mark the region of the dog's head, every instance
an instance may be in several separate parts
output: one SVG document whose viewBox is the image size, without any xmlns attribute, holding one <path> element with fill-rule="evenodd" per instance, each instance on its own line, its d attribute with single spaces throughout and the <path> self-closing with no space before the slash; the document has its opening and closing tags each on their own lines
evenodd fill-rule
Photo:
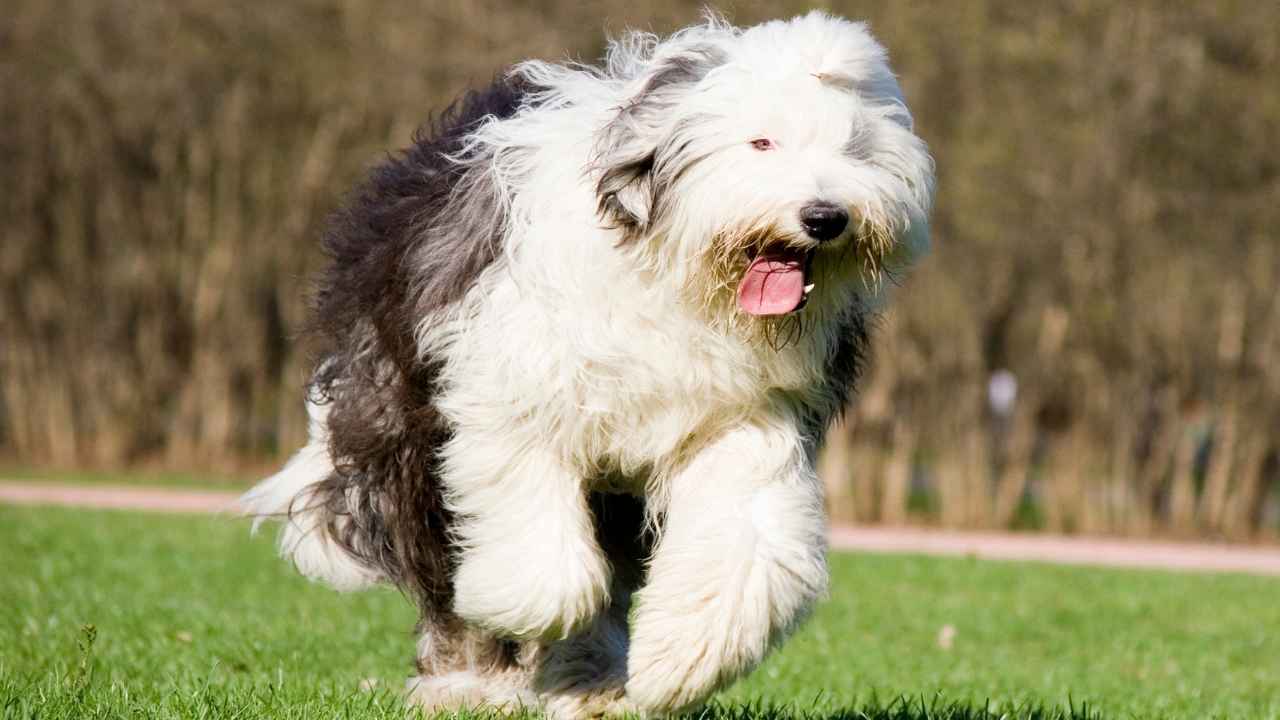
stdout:
<svg viewBox="0 0 1280 720">
<path fill-rule="evenodd" d="M 600 131 L 595 170 L 600 212 L 644 262 L 690 291 L 710 308 L 739 317 L 784 317 L 826 304 L 847 302 L 851 294 L 877 286 L 883 274 L 904 266 L 927 248 L 934 165 L 923 142 L 912 131 L 912 120 L 882 48 L 862 25 L 817 12 L 788 21 L 775 21 L 740 31 L 715 18 L 661 41 L 647 35 L 631 35 L 611 47 L 608 70 L 628 100 Z"/>
</svg>

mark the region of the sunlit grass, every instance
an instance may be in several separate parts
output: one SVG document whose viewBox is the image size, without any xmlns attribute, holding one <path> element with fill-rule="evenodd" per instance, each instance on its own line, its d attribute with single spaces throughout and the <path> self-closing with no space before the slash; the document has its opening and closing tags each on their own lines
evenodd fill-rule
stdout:
<svg viewBox="0 0 1280 720">
<path fill-rule="evenodd" d="M 710 720 L 810 719 L 991 720 L 998 718 L 1279 718 L 1280 580 L 1232 575 L 1186 575 L 945 559 L 840 554 L 832 558 L 832 595 L 800 633 L 756 673 L 723 694 L 707 713 Z M 245 522 L 224 518 L 0 507 L 0 718 L 400 718 L 405 711 L 396 694 L 411 669 L 413 612 L 392 590 L 341 595 L 301 580 L 274 555 L 269 537 L 250 538 Z"/>
</svg>

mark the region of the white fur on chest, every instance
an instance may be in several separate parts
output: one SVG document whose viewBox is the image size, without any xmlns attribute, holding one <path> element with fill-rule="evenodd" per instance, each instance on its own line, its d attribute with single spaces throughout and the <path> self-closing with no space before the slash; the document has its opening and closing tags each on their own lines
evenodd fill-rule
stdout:
<svg viewBox="0 0 1280 720">
<path fill-rule="evenodd" d="M 799 403 L 821 383 L 828 334 L 809 331 L 796 343 L 777 349 L 722 328 L 712 327 L 666 285 L 649 281 L 602 232 L 592 237 L 559 236 L 542 221 L 538 232 L 517 240 L 503 265 L 489 273 L 443 332 L 432 333 L 446 362 L 439 407 L 456 426 L 490 431 L 495 428 L 548 449 L 585 479 L 611 472 L 629 476 L 668 469 L 703 442 L 752 417 L 779 411 L 775 405 Z"/>
</svg>

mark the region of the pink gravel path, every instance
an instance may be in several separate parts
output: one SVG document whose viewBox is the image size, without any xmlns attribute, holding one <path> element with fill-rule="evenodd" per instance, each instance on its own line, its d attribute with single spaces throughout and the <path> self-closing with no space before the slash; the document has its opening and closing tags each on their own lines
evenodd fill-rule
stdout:
<svg viewBox="0 0 1280 720">
<path fill-rule="evenodd" d="M 1087 565 L 1157 568 L 1186 571 L 1225 571 L 1280 576 L 1280 548 L 1204 543 L 1155 541 L 905 528 L 835 526 L 831 531 L 831 545 L 837 549 L 879 553 L 904 553 Z M 139 487 L 83 486 L 38 482 L 0 482 L 0 503 L 68 506 L 187 513 L 237 513 L 237 492 L 208 491 Z"/>
<path fill-rule="evenodd" d="M 239 493 L 234 492 L 122 486 L 73 485 L 43 482 L 16 482 L 2 481 L 0 485 L 0 503 L 27 505 L 51 505 L 94 508 L 189 513 L 236 512 Z"/>
<path fill-rule="evenodd" d="M 951 556 L 970 556 L 987 559 L 1048 562 L 1062 564 L 1165 569 L 1187 571 L 1237 572 L 1280 576 L 1280 548 L 1259 546 L 1086 537 L 1071 537 L 1057 535 L 959 531 L 933 529 L 837 526 L 831 529 L 831 545 L 836 548 L 881 553 L 908 553 Z"/>
</svg>

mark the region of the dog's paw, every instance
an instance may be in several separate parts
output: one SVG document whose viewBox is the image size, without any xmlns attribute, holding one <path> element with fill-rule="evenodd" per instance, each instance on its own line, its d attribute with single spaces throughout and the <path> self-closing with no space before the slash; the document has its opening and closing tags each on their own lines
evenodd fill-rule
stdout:
<svg viewBox="0 0 1280 720">
<path fill-rule="evenodd" d="M 510 713 L 519 713 L 522 709 L 539 707 L 536 694 L 524 687 L 521 676 L 517 673 L 505 673 L 483 674 L 470 671 L 457 671 L 439 675 L 414 677 L 409 680 L 406 687 L 406 701 L 420 708 L 428 715 L 458 714 L 463 711 L 484 709 Z"/>
<path fill-rule="evenodd" d="M 547 695 L 544 699 L 543 709 L 547 716 L 555 720 L 594 720 L 602 718 L 619 718 L 638 715 L 640 711 L 626 696 L 623 688 L 619 685 L 615 687 L 596 688 L 587 690 L 573 690 Z"/>
<path fill-rule="evenodd" d="M 658 653 L 643 659 L 633 653 L 635 668 L 630 670 L 625 689 L 626 697 L 636 710 L 646 716 L 660 716 L 674 714 L 697 705 L 713 692 L 716 683 L 697 677 L 703 672 L 696 661 L 682 661 L 683 650 L 677 649 L 674 657 L 663 659 Z"/>
<path fill-rule="evenodd" d="M 733 638 L 726 636 L 715 627 L 688 622 L 689 618 L 657 618 L 652 615 L 646 616 L 642 611 L 635 622 L 627 660 L 628 678 L 626 684 L 626 696 L 645 715 L 667 715 L 689 709 L 701 703 L 722 684 L 727 664 L 734 664 Z"/>
<path fill-rule="evenodd" d="M 707 592 L 689 592 L 682 594 L 673 606 L 663 601 L 673 598 L 642 592 L 632 624 L 627 660 L 626 696 L 646 715 L 668 715 L 690 710 L 701 704 L 717 690 L 754 667 L 769 647 L 771 630 L 767 617 L 757 617 L 738 602 Z"/>
<path fill-rule="evenodd" d="M 464 551 L 455 579 L 454 612 L 463 619 L 503 635 L 521 639 L 551 641 L 565 638 L 584 627 L 609 601 L 610 568 L 598 549 L 565 547 L 563 543 L 556 547 L 530 547 L 522 545 L 495 547 L 491 545 Z"/>
</svg>

